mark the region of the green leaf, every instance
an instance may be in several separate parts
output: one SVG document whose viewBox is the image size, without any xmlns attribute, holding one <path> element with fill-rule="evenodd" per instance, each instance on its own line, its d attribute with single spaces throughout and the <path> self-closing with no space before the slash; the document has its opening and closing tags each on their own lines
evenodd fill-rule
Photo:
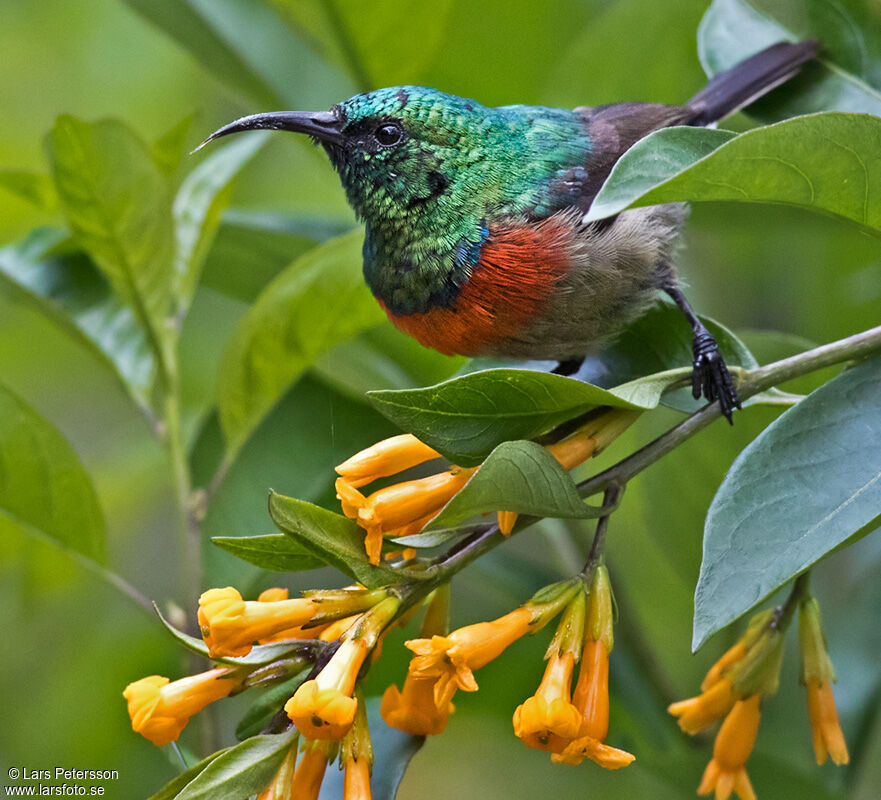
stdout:
<svg viewBox="0 0 881 800">
<path fill-rule="evenodd" d="M 173 289 L 178 308 L 178 314 L 184 313 L 189 306 L 197 287 L 202 267 L 219 225 L 222 210 L 229 203 L 232 181 L 266 142 L 266 136 L 259 135 L 242 138 L 215 150 L 185 178 L 174 200 L 172 211 L 175 227 L 176 247 L 175 251 Z"/>
<path fill-rule="evenodd" d="M 734 462 L 713 501 L 705 524 L 703 560 L 695 596 L 693 647 L 698 648 L 709 636 L 734 620 L 836 548 L 876 527 L 881 519 L 881 473 L 877 454 L 881 451 L 881 359 L 875 358 L 850 370 L 821 387 L 796 406 L 783 414 L 749 445 Z"/>
<path fill-rule="evenodd" d="M 89 477 L 71 446 L 56 427 L 0 383 L 0 513 L 28 533 L 44 536 L 57 545 L 76 552 L 98 562 L 104 562 L 106 529 L 96 494 Z"/>
<path fill-rule="evenodd" d="M 750 114 L 770 121 L 812 112 L 832 110 L 881 114 L 881 18 L 866 0 L 762 0 L 715 0 L 701 22 L 698 34 L 699 57 L 707 73 L 712 75 L 729 68 L 763 48 L 782 40 L 798 41 L 811 38 L 818 39 L 823 46 L 820 62 L 806 66 L 802 74 L 787 84 L 784 90 L 775 92 L 749 109 Z"/>
<path fill-rule="evenodd" d="M 320 0 L 273 0 L 293 29 L 318 52 L 348 72 L 363 91 L 382 86 L 410 83 L 442 48 L 453 0 L 436 0 L 432 4 L 416 0 L 376 0 L 368 5 L 360 3 L 327 3 Z"/>
<path fill-rule="evenodd" d="M 330 92 L 329 96 L 342 98 L 351 93 L 344 78 L 310 53 L 306 45 L 291 33 L 267 5 L 251 0 L 124 0 L 128 5 L 190 52 L 208 73 L 249 99 L 251 103 L 263 108 L 307 107 L 321 102 L 322 90 Z"/>
<path fill-rule="evenodd" d="M 455 495 L 429 524 L 430 529 L 451 528 L 477 515 L 502 510 L 535 516 L 574 519 L 595 518 L 599 510 L 586 505 L 579 496 L 571 476 L 545 448 L 531 441 L 512 441 L 502 443 L 495 448 L 461 491 Z"/>
<path fill-rule="evenodd" d="M 227 752 L 229 748 L 225 748 L 210 755 L 203 759 L 174 778 L 157 792 L 147 800 L 173 800 L 178 797 L 179 793 L 196 777 L 205 770 L 207 766 L 220 756 Z"/>
<path fill-rule="evenodd" d="M 46 148 L 62 209 L 75 237 L 126 303 L 133 308 L 138 319 L 147 332 L 156 354 L 164 351 L 164 321 L 171 297 L 173 242 L 170 183 L 155 163 L 147 146 L 124 124 L 113 119 L 87 123 L 67 115 L 58 118 L 46 141 Z"/>
<path fill-rule="evenodd" d="M 412 433 L 455 463 L 465 467 L 479 464 L 502 441 L 533 438 L 591 409 L 602 406 L 636 409 L 650 408 L 657 404 L 658 396 L 651 398 L 648 391 L 632 391 L 632 387 L 622 387 L 624 396 L 618 395 L 618 389 L 608 390 L 570 378 L 544 372 L 501 368 L 471 373 L 434 386 L 420 389 L 371 392 L 368 398 L 377 409 L 402 429 Z M 625 397 L 632 397 L 642 402 L 632 402 Z"/>
<path fill-rule="evenodd" d="M 231 458 L 263 418 L 317 356 L 347 338 L 382 321 L 385 316 L 365 285 L 361 272 L 361 231 L 356 230 L 320 245 L 299 258 L 270 283 L 239 324 L 225 351 L 221 364 L 218 402 L 221 422 Z"/>
<path fill-rule="evenodd" d="M 48 213 L 54 213 L 58 206 L 58 199 L 53 182 L 49 176 L 32 170 L 5 168 L 0 168 L 0 186 L 15 195 Z"/>
<path fill-rule="evenodd" d="M 238 739 L 243 740 L 260 733 L 268 724 L 274 715 L 280 711 L 284 704 L 293 694 L 309 673 L 311 667 L 281 683 L 264 689 L 259 697 L 250 707 L 238 724 L 235 732 Z"/>
<path fill-rule="evenodd" d="M 294 655 L 299 651 L 299 645 L 284 641 L 254 646 L 246 656 L 231 658 L 210 655 L 207 645 L 202 640 L 189 635 L 179 630 L 164 617 L 155 602 L 152 607 L 165 628 L 177 642 L 192 652 L 212 661 L 234 666 L 266 664 L 279 659 Z"/>
<path fill-rule="evenodd" d="M 272 491 L 269 498 L 269 509 L 272 520 L 283 533 L 290 536 L 321 559 L 368 587 L 373 588 L 400 582 L 402 576 L 409 577 L 404 570 L 396 570 L 382 564 L 374 566 L 367 560 L 364 549 L 364 531 L 350 519 L 307 502 L 284 496 Z"/>
<path fill-rule="evenodd" d="M 234 299 L 250 304 L 273 278 L 295 259 L 320 242 L 345 232 L 351 226 L 331 220 L 320 218 L 235 208 L 223 211 L 220 227 L 208 253 L 200 284 Z"/>
<path fill-rule="evenodd" d="M 285 572 L 296 572 L 319 568 L 325 565 L 324 561 L 314 555 L 290 537 L 283 534 L 271 534 L 262 536 L 240 537 L 212 537 L 211 541 L 220 548 L 241 559 L 264 569 Z"/>
<path fill-rule="evenodd" d="M 0 286 L 5 286 L 95 354 L 113 373 L 139 406 L 148 409 L 154 374 L 155 360 L 146 338 L 131 309 L 121 303 L 92 262 L 74 246 L 66 232 L 52 228 L 36 228 L 24 241 L 0 249 Z"/>
<path fill-rule="evenodd" d="M 881 230 L 881 205 L 871 201 L 881 183 L 881 163 L 877 157 L 877 143 L 881 137 L 881 119 L 868 115 L 831 112 L 799 117 L 737 135 L 699 128 L 675 127 L 654 132 L 631 147 L 617 163 L 590 208 L 588 219 L 603 219 L 630 207 L 680 201 L 725 201 L 771 203 L 791 205 L 847 219 L 876 234 Z"/>
<path fill-rule="evenodd" d="M 255 736 L 231 748 L 214 760 L 177 795 L 177 800 L 240 800 L 263 790 L 272 778 L 292 746 L 296 746 L 297 730 L 293 727 L 281 734 Z"/>
<path fill-rule="evenodd" d="M 173 176 L 180 167 L 184 154 L 185 141 L 195 119 L 196 114 L 189 114 L 174 125 L 153 142 L 151 150 L 153 160 L 166 175 Z"/>
</svg>

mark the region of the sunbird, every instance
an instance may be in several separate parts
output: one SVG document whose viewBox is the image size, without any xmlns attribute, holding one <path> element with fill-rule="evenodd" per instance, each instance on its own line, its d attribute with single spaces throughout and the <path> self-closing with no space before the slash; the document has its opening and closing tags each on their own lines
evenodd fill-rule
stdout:
<svg viewBox="0 0 881 800">
<path fill-rule="evenodd" d="M 266 129 L 304 133 L 325 150 L 338 174 L 350 205 L 365 225 L 363 272 L 369 288 L 396 327 L 444 354 L 558 361 L 557 371 L 570 375 L 588 353 L 601 347 L 666 293 L 679 306 L 693 329 L 693 397 L 717 402 L 728 421 L 740 402 L 717 343 L 694 312 L 682 292 L 672 258 L 688 209 L 682 202 L 637 208 L 597 221 L 585 222 L 586 212 L 620 156 L 650 132 L 674 125 L 706 126 L 746 106 L 794 76 L 820 50 L 818 42 L 776 43 L 715 77 L 684 105 L 632 102 L 569 109 L 521 105 L 491 107 L 429 87 L 396 86 L 358 94 L 322 112 L 278 111 L 245 116 L 215 131 L 203 143 L 237 132 Z"/>
</svg>

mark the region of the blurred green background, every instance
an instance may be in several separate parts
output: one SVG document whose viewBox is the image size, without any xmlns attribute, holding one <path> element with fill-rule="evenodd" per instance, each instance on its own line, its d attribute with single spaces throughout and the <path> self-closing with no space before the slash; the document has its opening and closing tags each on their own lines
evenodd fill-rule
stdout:
<svg viewBox="0 0 881 800">
<path fill-rule="evenodd" d="M 187 7 L 216 17 L 220 39 L 246 42 L 258 80 L 252 86 L 168 36 L 132 9 L 153 10 L 154 22 L 177 3 L 110 0 L 4 0 L 0 36 L 0 166 L 46 170 L 41 141 L 58 113 L 120 117 L 150 141 L 188 114 L 196 113 L 188 145 L 232 118 L 274 106 L 324 108 L 363 87 L 418 82 L 494 104 L 522 102 L 569 106 L 633 99 L 682 102 L 706 80 L 696 57 L 696 27 L 708 4 L 694 0 L 625 0 L 621 2 L 450 0 L 430 4 L 401 0 L 367 3 L 359 51 L 328 52 L 321 3 L 192 0 Z M 539 683 L 545 638 L 524 641 L 479 673 L 480 693 L 460 696 L 448 729 L 418 753 L 400 789 L 401 800 L 459 797 L 691 797 L 710 754 L 710 739 L 687 740 L 662 710 L 670 700 L 695 693 L 703 671 L 726 644 L 723 634 L 696 656 L 690 655 L 691 600 L 699 563 L 702 522 L 710 500 L 732 458 L 775 414 L 755 407 L 740 414 L 734 429 L 718 424 L 634 481 L 611 525 L 610 562 L 620 614 L 613 664 L 612 743 L 637 752 L 636 764 L 620 772 L 551 765 L 546 754 L 526 749 L 512 734 L 510 713 Z M 144 798 L 177 773 L 175 760 L 131 732 L 121 692 L 126 683 L 153 672 L 179 678 L 184 668 L 180 650 L 154 619 L 54 545 L 28 538 L 0 517 L 0 601 L 4 647 L 0 675 L 1 767 L 119 769 L 120 780 L 106 784 L 108 797 Z M 881 301 L 881 249 L 876 241 L 841 222 L 783 208 L 713 204 L 694 207 L 680 260 L 694 306 L 741 333 L 762 362 L 878 324 Z M 109 372 L 61 331 L 0 287 L 0 378 L 66 434 L 94 479 L 109 528 L 109 566 L 161 605 L 179 602 L 172 485 L 166 455 Z M 881 543 L 876 535 L 828 559 L 815 572 L 814 588 L 822 607 L 839 680 L 836 696 L 853 757 L 851 768 L 815 767 L 794 652 L 788 653 L 780 693 L 766 704 L 757 749 L 748 770 L 762 798 L 881 797 L 881 681 L 878 674 Z M 335 177 L 321 153 L 293 137 L 275 136 L 241 175 L 181 340 L 190 422 L 211 395 L 224 342 L 262 284 L 319 236 L 355 225 Z M 288 394 L 249 442 L 208 510 L 204 535 L 253 535 L 272 529 L 264 508 L 267 487 L 333 507 L 332 465 L 394 429 L 332 375 L 352 355 L 344 347 L 322 359 Z M 454 583 L 454 622 L 467 623 L 502 613 L 579 562 L 586 533 L 557 522 L 526 533 L 475 565 Z M 205 586 L 233 583 L 249 593 L 271 585 L 305 588 L 343 583 L 330 571 L 282 577 L 252 569 L 207 545 Z M 19 240 L 33 227 L 57 221 L 9 193 L 0 195 L 0 245 Z M 286 227 L 256 255 L 235 225 L 247 209 L 282 213 Z M 394 632 L 367 686 L 377 693 L 405 673 L 404 633 Z M 210 414 L 195 439 L 193 466 L 198 486 L 210 476 L 216 457 L 217 427 Z M 674 413 L 660 409 L 603 458 L 605 463 L 676 420 Z M 410 371 L 416 383 L 450 375 L 457 363 L 426 355 Z M 393 353 L 413 350 L 383 325 L 360 340 Z M 226 744 L 245 699 L 219 708 Z M 182 742 L 198 751 L 198 738 L 188 729 Z M 401 13 L 412 21 L 412 31 L 395 26 Z M 763 334 L 768 329 L 792 334 L 791 341 Z"/>
</svg>

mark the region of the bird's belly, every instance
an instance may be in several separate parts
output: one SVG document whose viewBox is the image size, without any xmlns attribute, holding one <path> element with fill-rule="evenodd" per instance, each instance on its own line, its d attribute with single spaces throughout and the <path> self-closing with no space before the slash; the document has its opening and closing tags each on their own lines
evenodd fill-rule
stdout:
<svg viewBox="0 0 881 800">
<path fill-rule="evenodd" d="M 681 206 L 660 206 L 624 212 L 608 227 L 573 226 L 571 217 L 552 217 L 537 226 L 524 226 L 489 239 L 476 268 L 451 307 L 436 308 L 423 313 L 397 316 L 386 310 L 394 325 L 424 344 L 446 354 L 561 360 L 580 356 L 603 345 L 625 325 L 637 318 L 654 302 L 658 287 L 673 279 L 670 250 L 685 213 Z"/>
</svg>

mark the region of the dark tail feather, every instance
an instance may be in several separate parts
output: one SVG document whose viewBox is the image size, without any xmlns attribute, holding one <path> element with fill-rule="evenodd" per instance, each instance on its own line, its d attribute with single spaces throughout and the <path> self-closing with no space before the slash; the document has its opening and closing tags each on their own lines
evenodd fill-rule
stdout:
<svg viewBox="0 0 881 800">
<path fill-rule="evenodd" d="M 777 86 L 785 82 L 798 73 L 802 65 L 816 56 L 820 49 L 819 41 L 810 40 L 794 44 L 782 41 L 765 49 L 725 71 L 714 76 L 706 86 L 689 101 L 688 105 L 696 112 L 689 125 L 706 125 L 745 107 Z"/>
</svg>

